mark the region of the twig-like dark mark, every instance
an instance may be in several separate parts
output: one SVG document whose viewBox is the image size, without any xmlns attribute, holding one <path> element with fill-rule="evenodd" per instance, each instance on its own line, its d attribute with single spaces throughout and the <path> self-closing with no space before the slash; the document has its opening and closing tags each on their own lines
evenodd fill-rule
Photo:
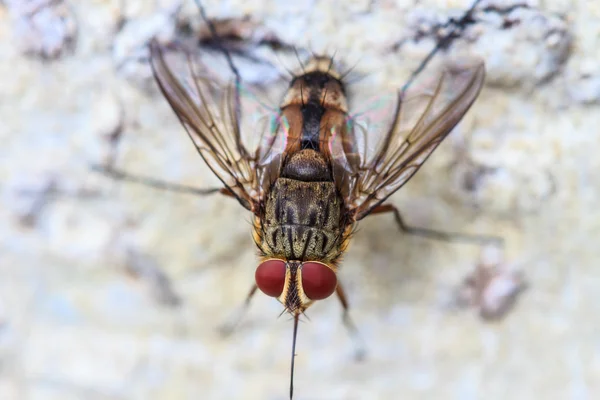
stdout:
<svg viewBox="0 0 600 400">
<path fill-rule="evenodd" d="M 450 31 L 441 38 L 437 40 L 437 43 L 435 47 L 422 61 L 415 71 L 411 75 L 400 91 L 400 97 L 402 97 L 418 75 L 427 65 L 436 54 L 441 50 L 447 49 L 453 41 L 463 33 L 467 26 L 475 22 L 472 16 L 473 12 L 481 0 L 475 0 L 469 9 L 457 20 L 451 19 L 443 26 L 439 27 L 436 31 L 437 33 L 443 27 L 451 26 Z"/>
<path fill-rule="evenodd" d="M 505 30 L 510 28 L 521 23 L 521 19 L 511 19 L 506 16 L 516 10 L 521 9 L 530 9 L 530 6 L 526 4 L 516 4 L 506 7 L 490 6 L 484 7 L 481 11 L 484 13 L 494 13 L 504 17 L 502 22 L 501 29 Z"/>
<path fill-rule="evenodd" d="M 98 191 L 83 188 L 73 192 L 69 192 L 59 189 L 56 181 L 52 178 L 41 190 L 21 189 L 16 192 L 18 196 L 34 197 L 33 201 L 27 212 L 19 217 L 19 222 L 23 225 L 29 227 L 35 226 L 41 214 L 51 201 L 57 198 L 62 197 L 87 200 L 88 199 L 95 199 L 101 196 Z"/>
<path fill-rule="evenodd" d="M 56 180 L 50 180 L 41 191 L 32 192 L 25 190 L 18 191 L 20 195 L 34 195 L 35 197 L 28 211 L 19 217 L 19 221 L 23 226 L 32 227 L 37 223 L 39 216 L 48 203 L 50 194 L 56 191 Z"/>
<path fill-rule="evenodd" d="M 451 45 L 452 41 L 462 36 L 465 28 L 479 21 L 474 18 L 472 13 L 480 0 L 477 0 L 463 16 L 459 19 L 449 18 L 447 22 L 433 25 L 430 30 L 433 34 L 429 32 L 417 31 L 414 37 L 403 39 L 395 43 L 391 48 L 395 51 L 399 50 L 409 39 L 417 42 L 427 37 L 434 36 L 438 42 L 439 48 L 445 50 Z M 501 16 L 505 16 L 519 9 L 532 9 L 529 5 L 524 3 L 520 3 L 506 7 L 487 6 L 478 10 L 483 13 L 493 13 Z M 521 20 L 513 20 L 504 18 L 502 26 L 502 29 L 508 29 L 513 26 L 519 24 Z M 449 28 L 453 28 L 450 34 L 441 35 L 440 33 Z"/>
<path fill-rule="evenodd" d="M 205 49 L 213 50 L 221 52 L 225 50 L 231 55 L 247 60 L 254 64 L 267 65 L 273 64 L 254 51 L 258 47 L 269 47 L 276 56 L 278 51 L 293 51 L 293 46 L 280 39 L 275 32 L 266 27 L 261 22 L 254 20 L 250 15 L 239 18 L 210 18 L 205 24 L 196 30 L 189 21 L 182 21 L 176 28 L 178 37 L 185 40 L 193 48 L 199 46 Z"/>
<path fill-rule="evenodd" d="M 460 175 L 460 187 L 467 192 L 476 192 L 478 189 L 485 176 L 491 174 L 496 173 L 497 168 L 488 166 L 475 162 L 471 154 L 471 137 L 470 137 L 462 142 L 456 150 L 456 156 L 448 165 L 448 170 L 450 171 L 462 168 L 466 171 Z"/>
<path fill-rule="evenodd" d="M 127 259 L 125 267 L 125 272 L 131 276 L 147 284 L 149 288 L 150 293 L 155 300 L 161 304 L 171 307 L 175 307 L 181 304 L 181 298 L 175 291 L 168 276 L 162 270 L 154 260 L 130 248 L 127 252 Z"/>
<path fill-rule="evenodd" d="M 294 47 L 284 42 L 272 31 L 266 28 L 259 22 L 255 20 L 248 14 L 240 18 L 209 18 L 214 28 L 215 36 L 209 25 L 205 30 L 202 26 L 196 33 L 188 21 L 179 23 L 176 29 L 182 36 L 194 37 L 201 46 L 210 47 L 217 49 L 221 46 L 228 46 L 230 51 L 244 53 L 243 48 L 250 47 L 267 46 L 274 50 L 290 50 Z"/>
<path fill-rule="evenodd" d="M 14 14 L 22 29 L 17 29 L 17 35 L 25 36 L 24 47 L 24 53 L 38 58 L 43 62 L 55 60 L 67 53 L 72 53 L 77 37 L 78 30 L 77 25 L 69 6 L 64 0 L 37 0 L 35 1 L 15 1 L 5 2 L 10 14 Z"/>
<path fill-rule="evenodd" d="M 118 148 L 122 138 L 125 126 L 125 110 L 122 104 L 119 103 L 120 110 L 119 111 L 119 119 L 117 125 L 105 136 L 108 140 L 109 144 L 109 153 L 105 165 L 110 168 L 112 168 L 116 161 L 118 150 Z"/>
<path fill-rule="evenodd" d="M 456 290 L 453 303 L 459 307 L 473 307 L 477 309 L 480 317 L 487 322 L 493 322 L 502 319 L 508 312 L 512 310 L 521 294 L 528 289 L 528 283 L 522 271 L 510 268 L 500 260 L 488 261 L 482 259 L 471 273 L 465 277 L 462 283 Z"/>
<path fill-rule="evenodd" d="M 529 9 L 531 8 L 528 4 L 524 3 L 518 3 L 520 4 L 516 4 L 509 6 L 505 7 L 501 7 L 493 5 L 488 6 L 481 9 L 482 12 L 486 13 L 490 12 L 502 15 L 506 15 L 518 9 Z"/>
<path fill-rule="evenodd" d="M 241 82 L 241 77 L 238 70 L 233 62 L 228 50 L 219 44 L 220 42 L 217 40 L 214 42 L 218 49 L 222 51 L 227 61 L 228 65 L 234 74 L 236 81 L 236 86 L 239 86 Z M 203 19 L 207 25 L 213 38 L 219 38 L 219 36 L 212 20 L 208 18 L 208 17 L 203 6 L 199 0 L 194 0 L 197 6 Z"/>
</svg>

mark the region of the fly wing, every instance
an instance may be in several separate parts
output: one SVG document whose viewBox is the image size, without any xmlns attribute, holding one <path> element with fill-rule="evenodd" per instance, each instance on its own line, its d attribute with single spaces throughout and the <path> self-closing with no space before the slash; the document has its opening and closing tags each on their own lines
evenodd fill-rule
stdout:
<svg viewBox="0 0 600 400">
<path fill-rule="evenodd" d="M 362 219 L 408 181 L 417 171 L 441 142 L 462 118 L 476 99 L 484 82 L 485 71 L 483 63 L 472 67 L 461 67 L 455 66 L 446 68 L 437 83 L 432 89 L 413 95 L 400 92 L 389 128 L 370 155 L 366 157 L 361 156 L 362 163 L 354 175 L 348 204 L 356 221 Z M 357 142 L 360 137 L 367 137 L 371 134 L 355 124 L 354 129 Z"/>
<path fill-rule="evenodd" d="M 254 190 L 257 186 L 256 156 L 254 151 L 249 151 L 243 142 L 241 134 L 241 109 L 239 91 L 234 83 L 224 86 L 219 85 L 214 78 L 206 75 L 206 70 L 198 60 L 194 59 L 192 55 L 181 51 L 167 54 L 156 41 L 150 44 L 152 70 L 162 92 L 181 122 L 200 155 L 212 171 L 245 208 L 252 210 L 259 194 Z"/>
</svg>

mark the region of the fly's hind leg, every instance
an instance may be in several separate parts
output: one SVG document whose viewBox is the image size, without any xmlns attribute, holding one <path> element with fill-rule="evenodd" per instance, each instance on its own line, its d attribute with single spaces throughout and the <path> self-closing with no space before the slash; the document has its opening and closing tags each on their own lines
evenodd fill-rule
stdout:
<svg viewBox="0 0 600 400">
<path fill-rule="evenodd" d="M 243 304 L 236 309 L 219 327 L 219 332 L 224 336 L 228 336 L 232 334 L 239 324 L 247 312 L 250 305 L 251 300 L 256 292 L 258 287 L 254 283 Z"/>
<path fill-rule="evenodd" d="M 341 284 L 339 281 L 336 289 L 336 293 L 339 300 L 343 308 L 342 319 L 344 325 L 348 331 L 354 343 L 355 351 L 355 359 L 358 361 L 364 360 L 366 353 L 364 342 L 360 335 L 358 330 L 356 326 L 351 318 L 349 311 L 349 304 L 345 293 Z"/>
<path fill-rule="evenodd" d="M 503 249 L 504 247 L 504 239 L 498 236 L 482 235 L 472 235 L 460 233 L 439 231 L 431 229 L 408 226 L 404 221 L 397 207 L 390 204 L 384 204 L 376 207 L 369 215 L 372 215 L 386 213 L 393 213 L 395 220 L 401 231 L 407 234 L 419 236 L 437 240 L 452 242 L 460 242 L 471 243 L 481 245 L 493 245 Z"/>
</svg>

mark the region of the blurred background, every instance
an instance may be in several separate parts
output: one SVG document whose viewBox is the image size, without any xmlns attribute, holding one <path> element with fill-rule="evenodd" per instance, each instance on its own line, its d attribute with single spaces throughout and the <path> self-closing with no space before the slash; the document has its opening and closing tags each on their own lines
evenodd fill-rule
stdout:
<svg viewBox="0 0 600 400">
<path fill-rule="evenodd" d="M 196 36 L 211 45 L 197 8 L 191 0 L 2 0 L 0 12 L 0 399 L 287 399 L 292 325 L 276 300 L 258 294 L 236 332 L 224 338 L 217 329 L 243 301 L 252 284 L 256 262 L 249 214 L 230 198 L 185 195 L 112 180 L 89 169 L 91 165 L 108 163 L 129 172 L 202 188 L 217 185 L 152 81 L 146 45 L 153 36 L 165 43 Z M 474 245 L 445 243 L 400 234 L 389 215 L 366 218 L 354 238 L 340 274 L 367 351 L 364 361 L 355 362 L 353 342 L 341 323 L 341 308 L 334 297 L 313 306 L 300 326 L 296 360 L 295 399 L 591 399 L 600 397 L 600 272 L 598 268 L 600 225 L 600 4 L 585 0 L 482 1 L 439 60 L 475 56 L 486 60 L 487 85 L 468 115 L 409 184 L 391 198 L 411 225 L 472 234 L 498 234 L 506 239 L 505 254 L 490 256 Z M 232 35 L 252 55 L 242 73 L 249 82 L 263 87 L 277 82 L 281 63 L 296 70 L 289 48 L 330 52 L 367 79 L 373 93 L 398 87 L 472 2 L 460 0 L 388 1 L 384 0 L 277 2 L 279 1 L 204 1 L 211 19 L 234 18 Z M 474 300 L 479 289 L 491 303 L 514 299 L 515 306 L 493 320 L 484 319 L 485 305 Z M 469 280 L 478 266 L 487 268 L 491 279 Z M 363 95 L 355 89 L 352 103 L 360 106 Z"/>
</svg>

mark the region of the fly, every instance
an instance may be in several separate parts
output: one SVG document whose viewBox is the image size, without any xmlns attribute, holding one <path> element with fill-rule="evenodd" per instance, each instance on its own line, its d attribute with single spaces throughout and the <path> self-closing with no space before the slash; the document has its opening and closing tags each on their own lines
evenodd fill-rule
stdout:
<svg viewBox="0 0 600 400">
<path fill-rule="evenodd" d="M 337 278 L 341 260 L 358 222 L 370 215 L 392 213 L 402 232 L 444 240 L 462 240 L 480 243 L 502 243 L 498 237 L 462 235 L 406 226 L 397 208 L 386 200 L 407 183 L 470 108 L 482 88 L 485 73 L 483 63 L 467 66 L 453 66 L 445 69 L 431 90 L 409 95 L 408 87 L 437 51 L 457 35 L 455 30 L 450 30 L 397 94 L 391 123 L 384 132 L 369 132 L 349 110 L 345 74 L 338 70 L 332 57 L 314 56 L 293 76 L 278 108 L 274 111 L 268 128 L 253 133 L 260 143 L 254 148 L 247 147 L 243 137 L 242 110 L 240 97 L 241 79 L 228 51 L 221 49 L 235 77 L 233 84 L 220 86 L 203 72 L 203 64 L 195 62 L 192 54 L 185 54 L 186 68 L 177 72 L 166 56 L 167 51 L 154 40 L 150 45 L 150 60 L 154 76 L 163 94 L 182 124 L 200 156 L 224 186 L 219 190 L 202 190 L 129 175 L 112 169 L 103 171 L 119 179 L 139 181 L 155 186 L 199 194 L 219 192 L 235 199 L 253 215 L 252 235 L 258 249 L 259 259 L 254 281 L 245 303 L 246 307 L 257 290 L 277 299 L 294 320 L 289 396 L 293 398 L 293 378 L 295 350 L 299 319 L 312 304 L 336 294 L 343 307 L 343 320 L 351 332 L 357 332 L 348 315 L 348 303 L 342 286 Z M 367 148 L 365 138 L 377 134 L 380 139 L 374 148 Z M 217 37 L 216 30 L 200 5 L 200 10 L 212 34 Z M 466 13 L 463 20 L 469 17 L 479 0 Z"/>
</svg>

